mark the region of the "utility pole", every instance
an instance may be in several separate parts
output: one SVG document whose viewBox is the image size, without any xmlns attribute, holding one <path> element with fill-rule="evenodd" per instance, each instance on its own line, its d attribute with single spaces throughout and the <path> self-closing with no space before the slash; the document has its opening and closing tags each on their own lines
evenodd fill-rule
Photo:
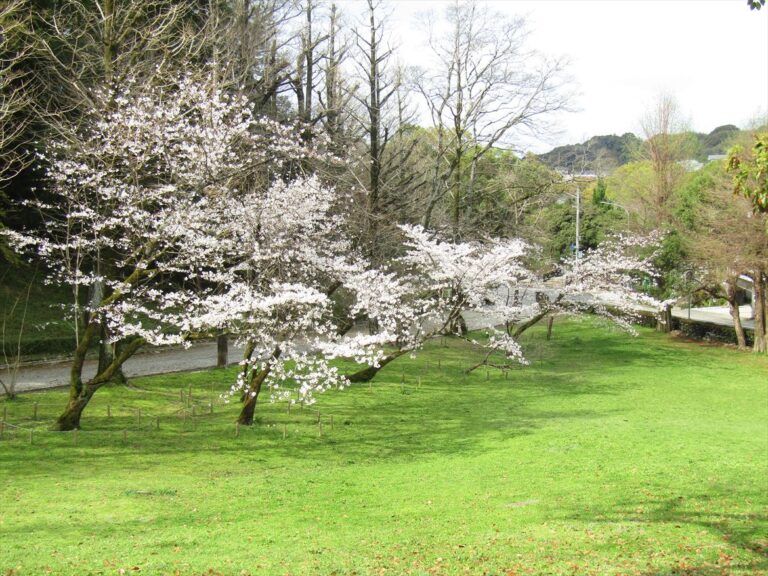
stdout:
<svg viewBox="0 0 768 576">
<path fill-rule="evenodd" d="M 576 190 L 576 230 L 575 247 L 575 251 L 576 261 L 578 262 L 580 255 L 580 188 L 577 183 Z"/>
</svg>

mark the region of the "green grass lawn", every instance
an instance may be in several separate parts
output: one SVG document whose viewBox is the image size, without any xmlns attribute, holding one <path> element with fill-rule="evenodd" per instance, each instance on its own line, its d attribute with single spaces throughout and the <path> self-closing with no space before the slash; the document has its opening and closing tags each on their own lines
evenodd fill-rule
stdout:
<svg viewBox="0 0 768 576">
<path fill-rule="evenodd" d="M 682 575 L 768 574 L 768 360 L 728 349 L 675 341 L 645 330 L 638 339 L 585 322 L 556 323 L 553 340 L 546 343 L 540 330 L 532 330 L 525 341 L 533 366 L 503 374 L 481 370 L 465 377 L 461 369 L 478 356 L 461 341 L 434 342 L 416 359 L 402 358 L 384 369 L 371 389 L 366 385 L 321 396 L 316 406 L 286 412 L 285 404 L 260 404 L 258 426 L 235 433 L 236 405 L 208 404 L 230 385 L 232 371 L 212 371 L 133 380 L 134 387 L 101 390 L 85 414 L 82 432 L 56 434 L 44 431 L 66 398 L 63 391 L 24 395 L 15 402 L 0 403 L 14 429 L 6 427 L 0 446 L 0 575 L 152 574 L 301 575 L 595 574 Z M 195 417 L 179 395 L 191 385 Z M 38 421 L 31 420 L 37 403 Z"/>
</svg>

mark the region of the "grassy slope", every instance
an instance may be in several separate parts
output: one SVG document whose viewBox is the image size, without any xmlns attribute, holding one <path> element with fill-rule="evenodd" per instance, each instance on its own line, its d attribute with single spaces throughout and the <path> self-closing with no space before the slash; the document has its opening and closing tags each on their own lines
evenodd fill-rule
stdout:
<svg viewBox="0 0 768 576">
<path fill-rule="evenodd" d="M 648 331 L 638 340 L 584 324 L 557 325 L 551 344 L 534 330 L 527 344 L 535 365 L 505 377 L 480 371 L 465 379 L 459 369 L 470 355 L 463 343 L 452 341 L 444 349 L 436 342 L 416 360 L 404 358 L 384 370 L 375 386 L 323 395 L 318 404 L 325 427 L 319 438 L 314 409 L 286 413 L 284 405 L 261 405 L 261 425 L 234 437 L 235 406 L 217 406 L 213 415 L 197 416 L 195 429 L 180 416 L 179 388 L 193 383 L 198 415 L 213 390 L 224 390 L 232 375 L 221 372 L 185 374 L 135 381 L 144 390 L 112 389 L 98 395 L 78 436 L 38 432 L 31 446 L 26 431 L 0 443 L 0 573 L 115 574 L 122 570 L 153 574 L 346 574 L 617 574 L 670 575 L 768 574 L 768 364 L 765 359 L 724 349 L 669 341 Z M 64 394 L 48 391 L 7 404 L 9 421 L 26 426 L 36 401 L 42 418 L 52 418 Z M 135 427 L 139 407 L 144 431 L 121 432 Z M 158 432 L 149 414 L 163 414 Z"/>
</svg>

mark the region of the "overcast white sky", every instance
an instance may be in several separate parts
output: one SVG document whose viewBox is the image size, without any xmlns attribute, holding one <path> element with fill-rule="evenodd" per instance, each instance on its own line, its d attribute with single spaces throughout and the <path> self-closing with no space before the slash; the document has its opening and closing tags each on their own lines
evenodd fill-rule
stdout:
<svg viewBox="0 0 768 576">
<path fill-rule="evenodd" d="M 557 121 L 560 131 L 545 142 L 531 142 L 528 147 L 537 152 L 547 151 L 554 145 L 579 142 L 598 134 L 639 133 L 639 119 L 661 91 L 674 95 L 684 116 L 695 131 L 708 132 L 720 125 L 731 123 L 744 127 L 761 115 L 768 113 L 768 5 L 758 12 L 749 10 L 746 0 L 494 0 L 486 3 L 501 12 L 526 16 L 531 33 L 529 46 L 552 56 L 567 56 L 571 62 L 569 71 L 575 82 L 577 111 L 563 115 Z M 393 10 L 392 29 L 401 42 L 401 58 L 407 63 L 425 52 L 421 44 L 427 35 L 417 16 L 420 12 L 443 9 L 445 0 L 390 0 Z M 340 3 L 350 13 L 364 7 L 360 0 L 347 0 Z"/>
</svg>

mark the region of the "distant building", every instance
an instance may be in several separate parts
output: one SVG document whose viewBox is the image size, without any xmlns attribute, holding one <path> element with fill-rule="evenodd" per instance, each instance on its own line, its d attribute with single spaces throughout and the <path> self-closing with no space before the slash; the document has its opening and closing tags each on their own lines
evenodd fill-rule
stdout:
<svg viewBox="0 0 768 576">
<path fill-rule="evenodd" d="M 598 174 L 591 172 L 573 173 L 566 170 L 562 168 L 558 168 L 556 171 L 560 174 L 565 182 L 577 181 L 592 181 L 596 180 L 600 177 Z"/>
</svg>

